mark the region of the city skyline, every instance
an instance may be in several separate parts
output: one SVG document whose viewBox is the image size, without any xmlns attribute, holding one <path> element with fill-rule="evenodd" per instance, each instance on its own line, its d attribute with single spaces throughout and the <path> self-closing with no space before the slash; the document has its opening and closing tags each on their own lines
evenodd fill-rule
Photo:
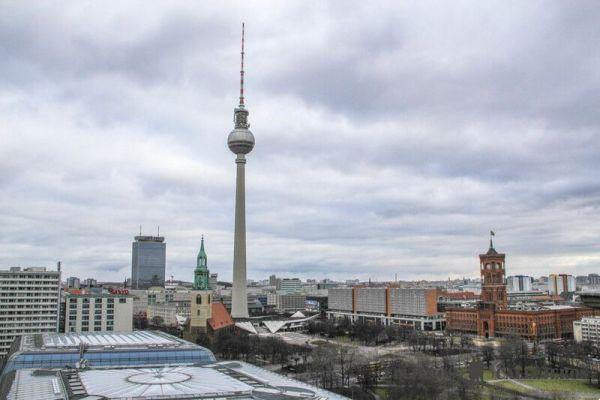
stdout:
<svg viewBox="0 0 600 400">
<path fill-rule="evenodd" d="M 264 279 L 271 275 L 341 279 L 407 280 L 476 277 L 477 255 L 486 248 L 489 228 L 497 233 L 496 247 L 507 255 L 507 275 L 547 275 L 560 272 L 584 276 L 600 268 L 600 176 L 600 125 L 594 105 L 598 100 L 598 45 L 597 7 L 581 4 L 514 3 L 514 15 L 500 2 L 481 8 L 425 4 L 340 7 L 299 3 L 258 7 L 145 4 L 145 14 L 136 13 L 136 2 L 109 8 L 97 5 L 6 4 L 0 19 L 0 51 L 7 61 L 0 66 L 1 202 L 0 262 L 5 266 L 52 266 L 61 259 L 64 275 L 120 281 L 131 272 L 131 241 L 140 226 L 159 226 L 167 244 L 166 275 L 185 280 L 193 273 L 198 243 L 204 233 L 211 256 L 211 271 L 231 282 L 235 174 L 223 134 L 230 130 L 232 101 L 237 97 L 239 25 L 245 19 L 251 47 L 246 55 L 252 66 L 246 82 L 255 125 L 260 132 L 260 147 L 253 151 L 247 181 L 248 279 Z"/>
</svg>

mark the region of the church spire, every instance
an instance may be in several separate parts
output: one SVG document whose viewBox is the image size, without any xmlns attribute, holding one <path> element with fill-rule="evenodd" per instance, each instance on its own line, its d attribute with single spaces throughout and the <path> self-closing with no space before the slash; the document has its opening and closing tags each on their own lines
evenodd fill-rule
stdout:
<svg viewBox="0 0 600 400">
<path fill-rule="evenodd" d="M 197 264 L 194 273 L 194 277 L 193 290 L 209 290 L 209 272 L 207 266 L 207 257 L 204 246 L 204 239 L 202 235 L 200 249 L 197 258 Z"/>
</svg>

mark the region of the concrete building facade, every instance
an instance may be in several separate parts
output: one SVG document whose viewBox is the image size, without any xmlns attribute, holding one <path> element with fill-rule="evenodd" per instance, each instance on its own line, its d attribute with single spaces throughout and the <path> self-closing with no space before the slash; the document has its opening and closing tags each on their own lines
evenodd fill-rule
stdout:
<svg viewBox="0 0 600 400">
<path fill-rule="evenodd" d="M 551 295 L 560 295 L 564 293 L 570 293 L 576 291 L 576 281 L 574 275 L 562 274 L 549 274 L 548 290 Z"/>
<path fill-rule="evenodd" d="M 0 271 L 0 356 L 6 354 L 15 338 L 22 335 L 49 332 L 57 332 L 59 328 L 60 297 L 61 285 L 60 270 L 50 271 L 43 267 L 26 268 L 14 267 L 7 270 Z"/>
<path fill-rule="evenodd" d="M 65 298 L 65 333 L 97 332 L 102 331 L 129 332 L 133 331 L 133 296 L 122 294 L 78 294 L 66 293 Z"/>
<path fill-rule="evenodd" d="M 306 295 L 299 293 L 280 293 L 275 295 L 275 307 L 277 311 L 291 311 L 304 310 L 306 306 Z"/>
<path fill-rule="evenodd" d="M 596 316 L 597 317 L 587 317 L 577 321 L 573 321 L 573 329 L 574 337 L 575 341 L 579 342 L 586 341 L 591 342 L 597 345 L 600 344 L 600 317 Z"/>
<path fill-rule="evenodd" d="M 515 276 L 510 276 L 506 278 L 506 283 L 508 293 L 528 292 L 532 292 L 532 286 L 533 278 L 529 276 L 519 275 L 513 275 Z"/>
<path fill-rule="evenodd" d="M 443 330 L 445 325 L 443 314 L 437 311 L 437 290 L 425 288 L 402 288 L 393 286 L 367 287 L 356 286 L 352 288 L 331 288 L 328 292 L 328 309 L 325 314 L 330 318 L 347 318 L 354 322 L 359 321 L 373 321 L 387 325 L 399 325 L 422 330 Z"/>
<path fill-rule="evenodd" d="M 254 137 L 249 128 L 248 118 L 249 112 L 245 107 L 243 87 L 244 79 L 244 34 L 242 29 L 241 66 L 240 93 L 239 103 L 234 112 L 234 129 L 228 134 L 228 147 L 236 156 L 235 224 L 234 234 L 233 279 L 232 301 L 231 316 L 235 318 L 249 318 L 246 286 L 247 282 L 246 265 L 246 230 L 245 207 L 245 173 L 246 155 L 252 151 L 255 143 Z"/>
</svg>

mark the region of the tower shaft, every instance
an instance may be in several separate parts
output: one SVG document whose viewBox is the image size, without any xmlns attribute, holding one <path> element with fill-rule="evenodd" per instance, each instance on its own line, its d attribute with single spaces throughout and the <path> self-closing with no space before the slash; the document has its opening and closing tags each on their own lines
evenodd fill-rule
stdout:
<svg viewBox="0 0 600 400">
<path fill-rule="evenodd" d="M 245 166 L 246 160 L 244 154 L 238 154 L 235 161 L 237 166 L 236 177 L 235 223 L 234 244 L 234 258 L 233 262 L 234 266 L 233 277 L 232 303 L 231 316 L 234 318 L 249 318 L 248 309 L 246 287 L 246 234 L 245 211 Z"/>
</svg>

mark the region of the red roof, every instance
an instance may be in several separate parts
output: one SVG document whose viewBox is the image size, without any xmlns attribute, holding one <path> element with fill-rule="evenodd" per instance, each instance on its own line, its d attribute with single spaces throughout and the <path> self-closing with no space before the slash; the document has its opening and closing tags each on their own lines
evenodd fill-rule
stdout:
<svg viewBox="0 0 600 400">
<path fill-rule="evenodd" d="M 212 317 L 208 321 L 211 328 L 214 331 L 234 325 L 234 322 L 230 315 L 223 304 L 219 302 L 215 302 L 211 304 L 212 306 Z"/>
</svg>

